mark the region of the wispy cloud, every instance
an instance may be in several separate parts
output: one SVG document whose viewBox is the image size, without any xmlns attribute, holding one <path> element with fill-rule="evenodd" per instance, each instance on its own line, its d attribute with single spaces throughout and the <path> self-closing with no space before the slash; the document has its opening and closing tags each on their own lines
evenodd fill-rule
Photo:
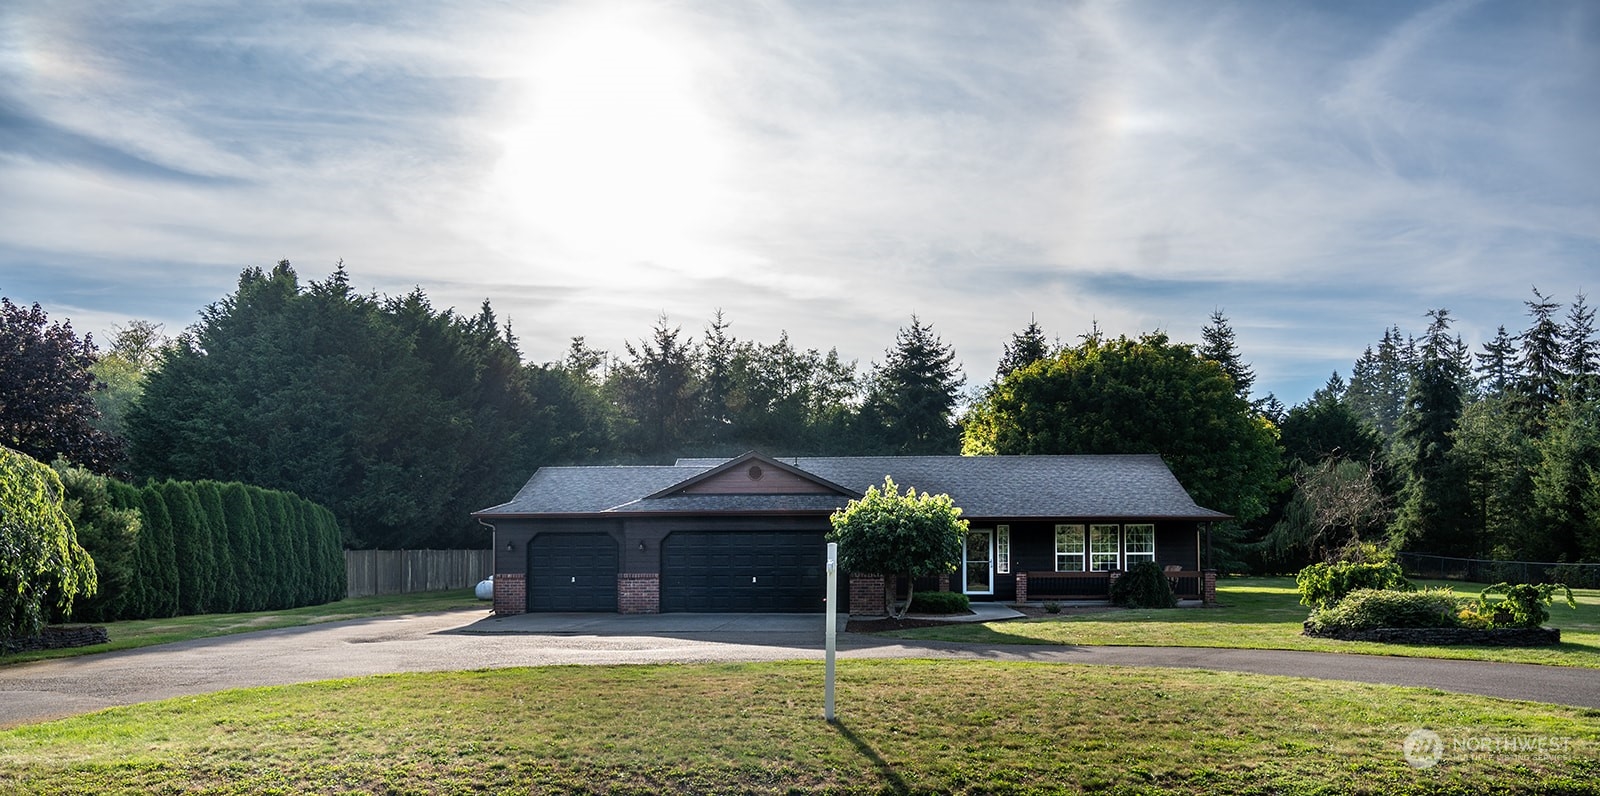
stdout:
<svg viewBox="0 0 1600 796">
<path fill-rule="evenodd" d="M 1586 2 L 1391 6 L 1128 3 L 556 3 L 524 9 L 480 2 L 376 5 L 173 3 L 10 4 L 0 18 L 0 291 L 90 317 L 152 317 L 178 327 L 229 289 L 239 269 L 287 257 L 318 278 L 342 257 L 357 282 L 390 293 L 421 285 L 439 305 L 472 308 L 485 296 L 514 321 L 532 359 L 556 358 L 574 333 L 606 347 L 640 335 L 660 310 L 692 329 L 720 306 L 741 334 L 767 339 L 788 328 L 798 342 L 870 361 L 914 311 L 955 344 L 970 373 L 986 376 L 1006 337 L 1033 317 L 1067 341 L 1091 324 L 1132 335 L 1157 326 L 1192 340 L 1212 309 L 1225 308 L 1264 387 L 1298 400 L 1392 324 L 1444 304 L 1472 325 L 1515 324 L 1529 282 L 1557 294 L 1579 290 L 1600 256 L 1600 96 L 1600 14 Z M 160 298 L 134 286 L 154 274 L 165 284 Z"/>
</svg>

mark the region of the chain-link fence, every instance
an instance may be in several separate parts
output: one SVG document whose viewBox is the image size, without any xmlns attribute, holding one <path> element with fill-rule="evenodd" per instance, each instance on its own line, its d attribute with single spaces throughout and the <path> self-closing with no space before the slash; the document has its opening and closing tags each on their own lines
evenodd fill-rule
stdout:
<svg viewBox="0 0 1600 796">
<path fill-rule="evenodd" d="M 1600 588 L 1600 564 L 1480 560 L 1411 553 L 1398 553 L 1397 558 L 1407 577 L 1426 579 L 1456 580 L 1490 584 L 1502 582 L 1537 584 L 1551 582 L 1563 583 L 1570 587 L 1589 588 Z"/>
</svg>

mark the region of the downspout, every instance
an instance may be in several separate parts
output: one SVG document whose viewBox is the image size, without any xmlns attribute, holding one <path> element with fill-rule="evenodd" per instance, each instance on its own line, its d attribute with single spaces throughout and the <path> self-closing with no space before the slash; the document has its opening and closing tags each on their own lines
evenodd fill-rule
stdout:
<svg viewBox="0 0 1600 796">
<path fill-rule="evenodd" d="M 494 562 L 497 562 L 499 549 L 497 541 L 497 530 L 496 526 L 476 517 L 475 518 L 479 525 L 488 528 L 491 533 L 491 575 L 496 574 L 498 567 Z"/>
</svg>

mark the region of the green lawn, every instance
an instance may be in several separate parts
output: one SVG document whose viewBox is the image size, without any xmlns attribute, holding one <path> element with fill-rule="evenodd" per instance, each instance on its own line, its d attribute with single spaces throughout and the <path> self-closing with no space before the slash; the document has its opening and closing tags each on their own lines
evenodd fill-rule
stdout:
<svg viewBox="0 0 1600 796">
<path fill-rule="evenodd" d="M 0 793 L 658 793 L 1234 793 L 1238 794 L 1417 793 L 1600 794 L 1600 712 L 1415 689 L 1226 673 L 1005 662 L 846 661 L 839 664 L 837 725 L 821 721 L 821 663 L 567 667 L 385 676 L 188 697 L 0 731 Z M 1437 766 L 1415 770 L 1402 756 L 1403 741 L 1418 728 L 1439 733 L 1445 753 Z"/>
<path fill-rule="evenodd" d="M 443 591 L 355 598 L 322 605 L 275 611 L 229 614 L 214 614 L 104 623 L 110 639 L 110 644 L 88 647 L 42 651 L 0 656 L 0 665 L 45 659 L 70 657 L 245 632 L 353 619 L 475 608 L 488 612 L 488 602 L 475 600 L 471 588 Z"/>
<path fill-rule="evenodd" d="M 1309 609 L 1299 604 L 1299 596 L 1292 578 L 1227 578 L 1218 583 L 1219 608 L 1187 608 L 1172 610 L 1128 610 L 1108 608 L 1104 611 L 1038 619 L 926 628 L 894 632 L 896 637 L 998 644 L 1034 643 L 1045 644 L 1206 647 L 1301 650 L 1499 661 L 1600 668 L 1600 589 L 1573 590 L 1580 607 L 1575 610 L 1560 604 L 1551 607 L 1548 625 L 1562 629 L 1562 644 L 1546 648 L 1503 649 L 1486 647 L 1442 647 L 1339 641 L 1304 637 L 1300 633 Z M 1483 586 L 1439 581 L 1418 581 L 1418 586 L 1450 586 L 1463 596 L 1475 596 Z"/>
</svg>

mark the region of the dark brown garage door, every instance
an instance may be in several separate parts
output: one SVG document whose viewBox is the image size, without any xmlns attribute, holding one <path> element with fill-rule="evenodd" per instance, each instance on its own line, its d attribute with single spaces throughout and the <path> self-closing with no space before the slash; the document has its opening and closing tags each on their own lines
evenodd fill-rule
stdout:
<svg viewBox="0 0 1600 796">
<path fill-rule="evenodd" d="M 826 585 L 824 532 L 674 532 L 662 544 L 661 609 L 668 612 L 734 612 L 739 613 L 786 612 L 823 612 Z"/>
<path fill-rule="evenodd" d="M 609 534 L 585 533 L 544 533 L 534 537 L 528 547 L 527 610 L 531 612 L 615 612 L 617 608 L 618 545 Z"/>
</svg>

